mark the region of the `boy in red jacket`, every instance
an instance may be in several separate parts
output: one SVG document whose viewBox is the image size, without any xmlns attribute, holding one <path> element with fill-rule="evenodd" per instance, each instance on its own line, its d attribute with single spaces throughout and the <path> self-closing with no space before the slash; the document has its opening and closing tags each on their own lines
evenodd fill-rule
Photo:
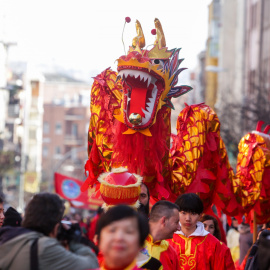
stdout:
<svg viewBox="0 0 270 270">
<path fill-rule="evenodd" d="M 174 233 L 173 239 L 170 240 L 170 244 L 174 247 L 179 257 L 180 264 L 180 268 L 184 270 L 188 269 L 196 270 L 194 269 L 209 270 L 207 269 L 228 270 L 235 269 L 231 255 L 228 249 L 224 249 L 221 243 L 217 239 L 204 229 L 204 225 L 198 220 L 201 218 L 203 211 L 203 204 L 200 198 L 195 193 L 187 193 L 178 197 L 175 204 L 178 205 L 180 210 L 179 215 L 181 230 Z"/>
</svg>

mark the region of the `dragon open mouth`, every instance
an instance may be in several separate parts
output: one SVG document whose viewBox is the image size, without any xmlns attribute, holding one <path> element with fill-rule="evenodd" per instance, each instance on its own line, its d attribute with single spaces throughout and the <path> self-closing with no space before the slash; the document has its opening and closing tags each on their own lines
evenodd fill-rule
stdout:
<svg viewBox="0 0 270 270">
<path fill-rule="evenodd" d="M 149 73 L 147 69 L 141 68 L 140 70 L 129 67 L 125 68 L 122 67 L 120 71 L 119 70 L 119 75 L 122 79 L 124 91 L 124 112 L 126 120 L 126 124 L 131 127 L 135 129 L 142 129 L 146 128 L 153 122 L 159 99 L 162 92 L 164 88 L 164 80 L 160 76 L 155 73 Z M 136 121 L 135 122 L 131 120 L 134 115 L 140 118 Z"/>
</svg>

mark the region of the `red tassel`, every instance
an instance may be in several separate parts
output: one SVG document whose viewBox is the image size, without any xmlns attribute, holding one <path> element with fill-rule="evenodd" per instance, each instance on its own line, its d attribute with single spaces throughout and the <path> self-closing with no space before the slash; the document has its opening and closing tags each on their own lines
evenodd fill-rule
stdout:
<svg viewBox="0 0 270 270">
<path fill-rule="evenodd" d="M 232 220 L 230 216 L 227 216 L 227 221 L 229 226 L 231 226 L 232 222 Z"/>
<path fill-rule="evenodd" d="M 130 172 L 137 173 L 144 176 L 156 176 L 153 181 L 163 182 L 162 172 L 163 168 L 163 160 L 164 156 L 168 155 L 169 149 L 167 143 L 166 145 L 167 130 L 166 126 L 162 117 L 162 109 L 158 114 L 156 123 L 149 129 L 153 137 L 148 137 L 144 135 L 139 132 L 131 135 L 123 134 L 127 129 L 126 125 L 118 121 L 115 122 L 114 131 L 115 135 L 113 141 L 113 153 L 112 164 L 121 164 L 121 166 L 127 166 Z"/>
</svg>

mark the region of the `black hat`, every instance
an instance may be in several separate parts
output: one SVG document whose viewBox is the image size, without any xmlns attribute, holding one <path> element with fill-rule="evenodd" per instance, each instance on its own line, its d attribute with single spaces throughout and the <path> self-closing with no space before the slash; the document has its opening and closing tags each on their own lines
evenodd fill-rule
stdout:
<svg viewBox="0 0 270 270">
<path fill-rule="evenodd" d="M 21 226 L 21 222 L 22 220 L 21 216 L 13 207 L 9 207 L 5 213 L 5 217 L 4 221 L 3 226 L 15 226 L 13 227 Z"/>
</svg>

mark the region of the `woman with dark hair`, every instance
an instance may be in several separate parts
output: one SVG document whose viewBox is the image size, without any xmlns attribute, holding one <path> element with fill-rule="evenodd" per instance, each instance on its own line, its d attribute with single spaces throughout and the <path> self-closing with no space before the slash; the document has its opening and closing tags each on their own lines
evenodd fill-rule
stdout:
<svg viewBox="0 0 270 270">
<path fill-rule="evenodd" d="M 204 226 L 205 230 L 212 234 L 214 236 L 219 240 L 221 241 L 221 235 L 217 220 L 216 219 L 216 218 L 210 215 L 203 215 L 200 221 L 204 224 Z"/>
<path fill-rule="evenodd" d="M 98 245 L 102 256 L 101 267 L 100 269 L 108 269 L 112 270 L 117 269 L 128 269 L 133 270 L 138 269 L 136 259 L 140 251 L 149 232 L 149 227 L 147 219 L 132 208 L 126 205 L 119 205 L 109 209 L 106 213 L 102 214 L 97 224 L 96 230 Z"/>
</svg>

